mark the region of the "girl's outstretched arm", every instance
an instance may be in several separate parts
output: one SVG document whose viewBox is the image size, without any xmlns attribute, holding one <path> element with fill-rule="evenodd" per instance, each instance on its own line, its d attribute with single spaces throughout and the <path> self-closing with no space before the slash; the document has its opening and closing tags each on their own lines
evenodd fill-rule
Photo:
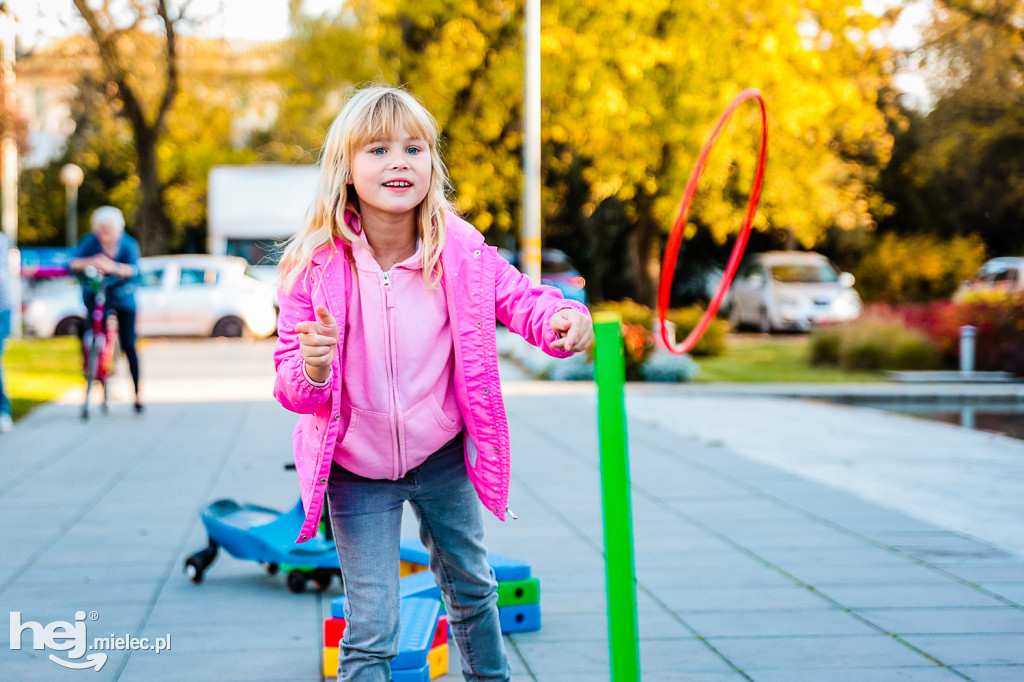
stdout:
<svg viewBox="0 0 1024 682">
<path fill-rule="evenodd" d="M 586 306 L 579 302 L 565 299 L 555 287 L 544 285 L 533 287 L 529 279 L 501 257 L 496 257 L 495 308 L 496 317 L 511 330 L 554 357 L 562 358 L 571 356 L 575 351 L 583 350 L 580 343 L 585 327 L 589 327 L 590 315 Z M 581 317 L 576 321 L 572 349 L 567 352 L 564 348 L 563 335 L 569 328 L 555 330 L 554 316 L 564 310 L 572 310 Z"/>
<path fill-rule="evenodd" d="M 309 292 L 308 277 L 302 276 L 296 281 L 290 291 L 286 291 L 283 285 L 279 287 L 278 339 L 274 354 L 276 373 L 274 396 L 286 409 L 301 414 L 311 414 L 331 399 L 332 377 L 329 371 L 324 382 L 314 384 L 306 372 L 306 362 L 300 346 L 300 335 L 308 322 L 318 320 Z"/>
</svg>

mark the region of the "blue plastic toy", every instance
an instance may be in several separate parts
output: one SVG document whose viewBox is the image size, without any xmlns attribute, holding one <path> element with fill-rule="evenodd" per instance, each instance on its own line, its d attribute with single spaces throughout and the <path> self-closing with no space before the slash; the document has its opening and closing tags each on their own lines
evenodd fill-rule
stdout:
<svg viewBox="0 0 1024 682">
<path fill-rule="evenodd" d="M 531 577 L 531 569 L 529 564 L 517 559 L 498 554 L 488 553 L 487 560 L 495 572 L 495 577 L 498 582 L 524 580 Z M 400 542 L 400 558 L 405 561 L 429 567 L 429 553 L 420 540 L 416 538 L 403 538 Z"/>
<path fill-rule="evenodd" d="M 297 593 L 305 590 L 307 580 L 311 580 L 321 589 L 327 589 L 334 575 L 340 575 L 339 564 L 334 542 L 320 534 L 303 544 L 296 544 L 295 540 L 304 522 L 304 511 L 300 500 L 286 513 L 257 505 L 241 504 L 229 499 L 222 499 L 207 505 L 200 514 L 209 538 L 208 546 L 187 558 L 183 567 L 191 582 L 200 583 L 206 570 L 213 562 L 220 547 L 237 559 L 256 561 L 267 565 L 268 572 L 274 576 L 282 566 L 288 570 L 287 583 L 290 590 Z"/>
<path fill-rule="evenodd" d="M 401 599 L 400 608 L 399 653 L 391 661 L 392 676 L 396 670 L 419 670 L 428 664 L 428 655 L 435 636 L 441 605 L 438 600 L 413 597 Z"/>
<path fill-rule="evenodd" d="M 510 633 L 539 630 L 541 626 L 540 604 L 522 604 L 499 607 L 499 621 L 502 633 Z"/>
</svg>

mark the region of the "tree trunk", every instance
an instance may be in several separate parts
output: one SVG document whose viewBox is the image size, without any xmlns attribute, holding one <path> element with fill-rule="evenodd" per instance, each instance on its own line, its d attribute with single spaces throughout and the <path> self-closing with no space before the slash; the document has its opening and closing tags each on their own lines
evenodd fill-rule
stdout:
<svg viewBox="0 0 1024 682">
<path fill-rule="evenodd" d="M 635 301 L 651 307 L 656 306 L 657 289 L 660 266 L 659 230 L 650 212 L 653 198 L 638 192 L 637 201 L 638 214 L 632 241 L 632 266 L 636 274 Z"/>
<path fill-rule="evenodd" d="M 156 147 L 156 136 L 149 131 L 136 130 L 135 135 L 138 164 L 137 171 L 139 179 L 140 203 L 136 213 L 134 227 L 139 238 L 142 255 L 160 255 L 168 253 L 171 225 L 165 213 L 161 185 L 158 177 Z"/>
</svg>

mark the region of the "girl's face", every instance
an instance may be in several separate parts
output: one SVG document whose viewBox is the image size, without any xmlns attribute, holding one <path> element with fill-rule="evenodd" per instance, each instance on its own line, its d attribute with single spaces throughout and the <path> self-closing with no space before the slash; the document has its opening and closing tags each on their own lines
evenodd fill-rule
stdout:
<svg viewBox="0 0 1024 682">
<path fill-rule="evenodd" d="M 357 149 L 352 161 L 352 171 L 351 182 L 359 199 L 364 221 L 375 212 L 389 214 L 393 216 L 412 214 L 428 193 L 431 178 L 432 164 L 429 146 L 426 141 L 412 136 L 403 127 L 394 140 L 374 140 Z"/>
</svg>

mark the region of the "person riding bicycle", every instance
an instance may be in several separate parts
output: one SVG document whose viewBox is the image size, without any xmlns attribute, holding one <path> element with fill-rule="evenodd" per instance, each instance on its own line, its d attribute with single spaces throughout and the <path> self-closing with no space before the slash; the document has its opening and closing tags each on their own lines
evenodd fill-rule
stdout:
<svg viewBox="0 0 1024 682">
<path fill-rule="evenodd" d="M 73 272 L 84 273 L 89 266 L 95 268 L 100 274 L 115 279 L 108 287 L 106 294 L 106 311 L 115 313 L 117 319 L 120 344 L 127 358 L 135 392 L 135 411 L 141 413 L 143 409 L 139 392 L 139 363 L 135 344 L 136 330 L 136 302 L 135 293 L 139 272 L 140 247 L 136 240 L 124 232 L 125 222 L 122 212 L 114 206 L 104 206 L 95 210 L 91 217 L 92 232 L 81 239 L 74 251 L 69 267 Z M 87 320 L 91 320 L 95 304 L 95 293 L 86 285 L 83 289 L 83 299 L 88 311 Z"/>
</svg>

